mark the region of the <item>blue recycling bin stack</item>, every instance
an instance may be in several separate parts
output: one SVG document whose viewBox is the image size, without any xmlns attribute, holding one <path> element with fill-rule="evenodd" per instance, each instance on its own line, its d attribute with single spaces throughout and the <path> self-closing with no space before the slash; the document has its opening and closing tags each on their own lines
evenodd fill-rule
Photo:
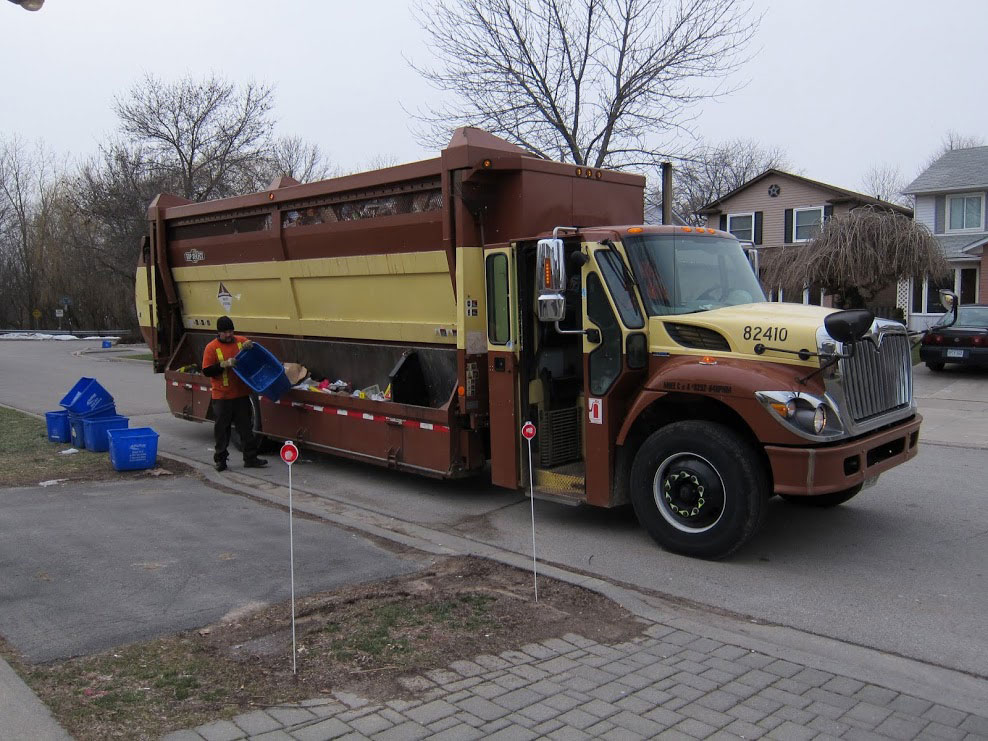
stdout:
<svg viewBox="0 0 988 741">
<path fill-rule="evenodd" d="M 83 449 L 87 448 L 85 433 L 85 424 L 87 420 L 91 420 L 117 416 L 116 411 L 115 404 L 111 402 L 110 404 L 98 408 L 91 412 L 83 414 L 68 413 L 70 432 L 70 440 L 73 445 L 78 448 Z"/>
<path fill-rule="evenodd" d="M 278 401 L 284 393 L 290 389 L 291 385 L 284 371 L 282 363 L 268 350 L 254 341 L 251 347 L 240 350 L 237 355 L 234 370 L 241 379 L 254 391 L 274 401 Z"/>
</svg>

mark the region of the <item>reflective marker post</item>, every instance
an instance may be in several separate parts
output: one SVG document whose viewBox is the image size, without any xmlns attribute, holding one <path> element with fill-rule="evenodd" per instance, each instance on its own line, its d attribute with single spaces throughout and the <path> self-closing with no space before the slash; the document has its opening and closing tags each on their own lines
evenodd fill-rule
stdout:
<svg viewBox="0 0 988 741">
<path fill-rule="evenodd" d="M 528 443 L 528 465 L 530 477 L 530 489 L 532 536 L 533 574 L 535 593 L 535 601 L 538 602 L 537 570 L 536 553 L 535 525 L 534 504 L 534 474 L 532 464 L 532 440 L 536 434 L 536 427 L 532 422 L 526 421 L 521 429 L 521 433 Z"/>
<path fill-rule="evenodd" d="M 292 654 L 293 674 L 297 674 L 296 661 L 297 652 L 296 647 L 295 612 L 294 571 L 293 519 L 292 488 L 292 464 L 298 459 L 298 449 L 292 441 L 286 441 L 280 451 L 280 457 L 288 466 L 289 513 L 290 535 L 290 556 L 291 590 L 292 634 Z"/>
</svg>

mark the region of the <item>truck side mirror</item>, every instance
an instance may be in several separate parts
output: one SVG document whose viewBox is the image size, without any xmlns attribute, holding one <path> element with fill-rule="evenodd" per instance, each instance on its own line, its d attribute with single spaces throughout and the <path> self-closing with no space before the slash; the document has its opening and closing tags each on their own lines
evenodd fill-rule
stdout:
<svg viewBox="0 0 988 741">
<path fill-rule="evenodd" d="M 557 322 L 565 319 L 565 293 L 566 277 L 563 240 L 554 238 L 539 240 L 537 246 L 536 273 L 536 283 L 538 287 L 537 308 L 539 320 L 543 322 Z"/>
<path fill-rule="evenodd" d="M 940 302 L 947 310 L 950 316 L 949 323 L 937 324 L 941 327 L 948 327 L 953 325 L 957 321 L 959 300 L 956 294 L 949 290 L 941 288 L 938 292 Z"/>
<path fill-rule="evenodd" d="M 844 343 L 854 342 L 862 338 L 869 330 L 874 320 L 874 315 L 866 309 L 854 309 L 834 312 L 825 317 L 824 322 L 825 327 L 830 337 L 839 342 Z"/>
<path fill-rule="evenodd" d="M 755 247 L 753 243 L 745 242 L 741 242 L 742 248 L 756 278 L 760 278 L 760 254 L 758 248 Z"/>
</svg>

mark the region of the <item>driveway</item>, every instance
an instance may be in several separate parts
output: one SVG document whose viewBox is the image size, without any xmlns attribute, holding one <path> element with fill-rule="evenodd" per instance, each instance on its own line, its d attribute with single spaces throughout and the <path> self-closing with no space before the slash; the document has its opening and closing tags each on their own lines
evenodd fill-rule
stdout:
<svg viewBox="0 0 988 741">
<path fill-rule="evenodd" d="M 133 481 L 112 481 L 0 490 L 0 585 L 0 633 L 32 663 L 92 653 L 116 646 L 207 625 L 244 609 L 290 599 L 289 516 L 282 510 L 212 488 L 195 479 L 177 476 Z M 294 519 L 296 596 L 416 571 L 418 564 L 377 547 L 364 538 L 334 526 L 298 517 Z"/>
<path fill-rule="evenodd" d="M 976 369 L 947 366 L 943 371 L 935 372 L 930 370 L 922 363 L 914 366 L 914 393 L 924 420 L 921 432 L 921 442 L 948 445 L 988 448 L 988 369 Z"/>
</svg>

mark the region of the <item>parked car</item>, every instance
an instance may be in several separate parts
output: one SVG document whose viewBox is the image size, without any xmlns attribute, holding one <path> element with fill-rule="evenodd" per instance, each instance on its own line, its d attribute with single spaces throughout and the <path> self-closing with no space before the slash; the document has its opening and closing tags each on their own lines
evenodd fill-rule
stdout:
<svg viewBox="0 0 988 741">
<path fill-rule="evenodd" d="M 988 367 L 988 304 L 971 304 L 958 307 L 957 321 L 951 326 L 945 327 L 934 325 L 923 335 L 919 358 L 932 370 L 941 371 L 947 363 L 969 366 Z"/>
</svg>

